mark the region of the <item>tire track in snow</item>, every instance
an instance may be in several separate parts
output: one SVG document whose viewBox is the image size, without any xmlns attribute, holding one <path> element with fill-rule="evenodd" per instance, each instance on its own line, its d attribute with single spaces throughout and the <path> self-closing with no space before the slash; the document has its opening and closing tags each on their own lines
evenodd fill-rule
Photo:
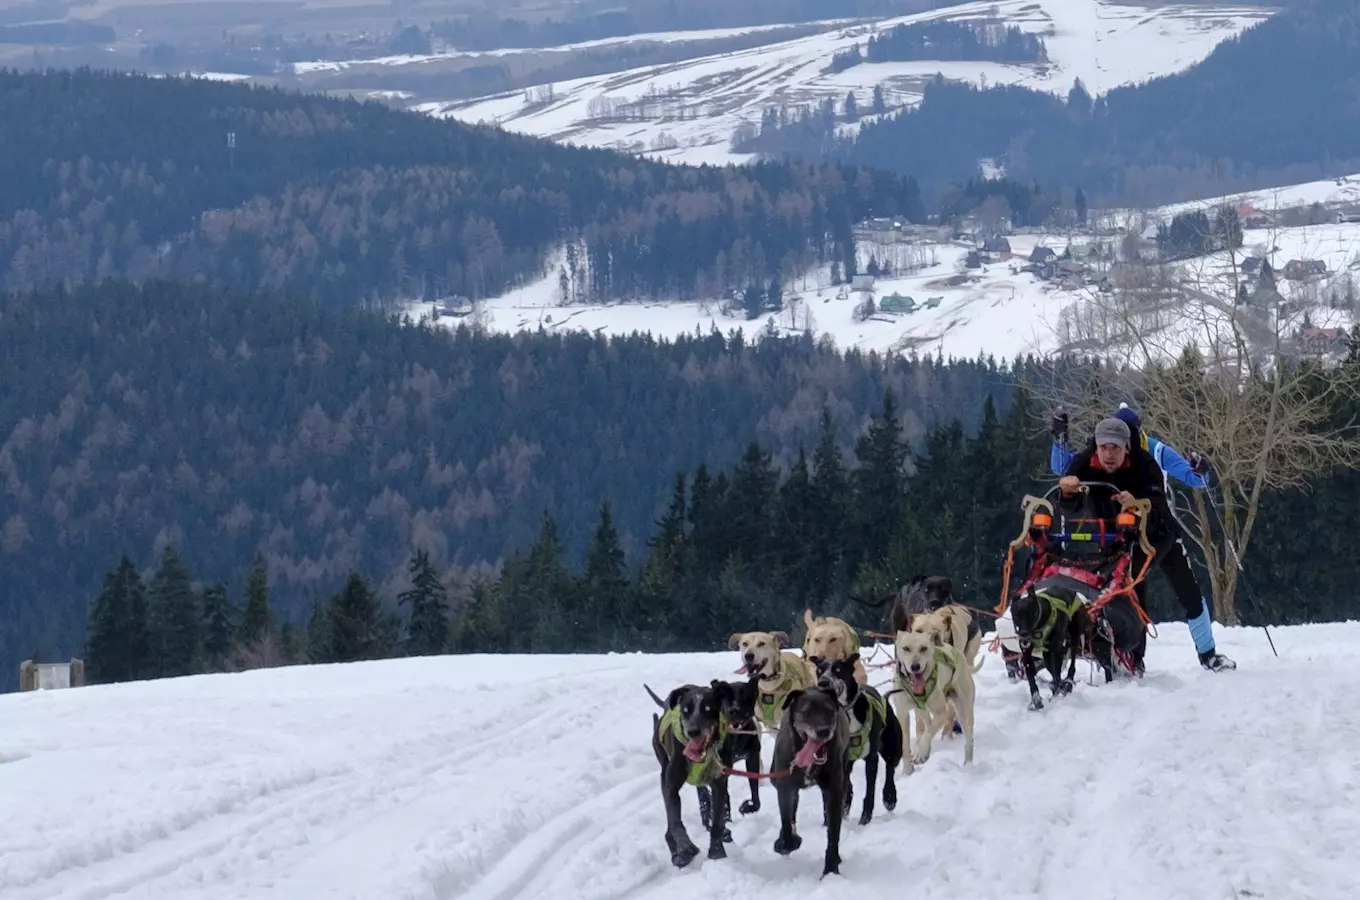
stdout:
<svg viewBox="0 0 1360 900">
<path fill-rule="evenodd" d="M 134 842 L 129 846 L 112 839 L 86 860 L 76 861 L 60 857 L 42 874 L 18 883 L 16 887 L 42 887 L 42 881 L 63 881 L 74 876 L 81 882 L 74 888 L 62 886 L 30 895 L 36 900 L 102 900 L 171 877 L 187 867 L 227 855 L 250 857 L 263 833 L 292 830 L 270 848 L 272 854 L 312 844 L 310 826 L 322 826 L 333 832 L 343 830 L 346 819 L 372 816 L 429 793 L 429 777 L 442 772 L 448 778 L 469 774 L 486 764 L 484 756 L 509 741 L 532 736 L 559 715 L 560 693 L 539 693 L 538 713 L 503 728 L 474 728 L 479 737 L 448 748 L 440 747 L 437 736 L 428 735 L 398 744 L 377 758 L 377 773 L 352 764 L 332 773 L 312 772 L 310 776 L 277 789 L 268 789 L 243 802 L 222 799 L 185 827 L 152 826 L 162 834 Z M 564 688 L 581 679 L 592 679 L 621 667 L 608 665 L 553 679 L 533 679 L 529 684 L 553 680 Z M 122 858 L 147 851 L 163 853 L 160 859 L 128 866 Z M 420 748 L 432 748 L 435 755 L 421 759 Z M 400 773 L 400 777 L 380 777 L 387 772 Z M 101 875 L 106 867 L 116 871 Z M 454 733 L 465 735 L 466 727 Z"/>
</svg>

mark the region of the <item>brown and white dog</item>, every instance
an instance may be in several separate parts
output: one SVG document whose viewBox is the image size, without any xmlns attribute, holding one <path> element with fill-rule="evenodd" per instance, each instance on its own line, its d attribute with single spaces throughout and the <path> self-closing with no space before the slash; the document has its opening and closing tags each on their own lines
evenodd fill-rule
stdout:
<svg viewBox="0 0 1360 900">
<path fill-rule="evenodd" d="M 845 620 L 835 617 L 813 617 L 811 609 L 805 609 L 804 619 L 807 629 L 803 643 L 803 653 L 812 681 L 817 680 L 815 659 L 836 660 L 852 659 L 855 663 L 854 678 L 860 685 L 867 684 L 867 674 L 860 653 L 860 642 L 858 634 Z"/>
<path fill-rule="evenodd" d="M 742 664 L 736 671 L 756 680 L 758 691 L 756 710 L 761 722 L 769 729 L 777 729 L 781 723 L 785 697 L 793 691 L 808 689 L 816 682 L 815 671 L 810 672 L 804 659 L 794 652 L 788 650 L 792 644 L 786 631 L 735 633 L 729 638 L 728 647 L 741 653 Z"/>
<path fill-rule="evenodd" d="M 929 612 L 913 614 L 908 630 L 932 635 L 939 634 L 943 642 L 958 650 L 972 667 L 973 672 L 979 671 L 986 658 L 978 659 L 982 639 L 981 630 L 973 621 L 971 613 L 960 604 L 950 604 Z"/>
</svg>

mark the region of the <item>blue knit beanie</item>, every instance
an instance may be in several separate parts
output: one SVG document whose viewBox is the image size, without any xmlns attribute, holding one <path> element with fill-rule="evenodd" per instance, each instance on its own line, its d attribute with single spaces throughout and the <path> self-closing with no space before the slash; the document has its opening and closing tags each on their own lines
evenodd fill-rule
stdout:
<svg viewBox="0 0 1360 900">
<path fill-rule="evenodd" d="M 1113 415 L 1123 421 L 1134 431 L 1141 431 L 1142 426 L 1140 417 L 1133 410 L 1128 407 L 1127 403 L 1121 403 L 1119 410 Z"/>
</svg>

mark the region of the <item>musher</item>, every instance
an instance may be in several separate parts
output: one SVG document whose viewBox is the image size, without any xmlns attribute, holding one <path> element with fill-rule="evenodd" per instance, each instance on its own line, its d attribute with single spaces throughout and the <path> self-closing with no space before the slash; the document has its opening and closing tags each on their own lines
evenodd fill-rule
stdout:
<svg viewBox="0 0 1360 900">
<path fill-rule="evenodd" d="M 1148 539 L 1156 551 L 1155 562 L 1169 580 L 1178 600 L 1182 603 L 1201 664 L 1212 671 L 1237 668 L 1235 662 L 1216 651 L 1209 611 L 1192 571 L 1178 526 L 1168 504 L 1165 475 L 1151 454 L 1133 441 L 1131 428 L 1122 418 L 1110 417 L 1097 424 L 1090 442 L 1084 450 L 1073 455 L 1059 484 L 1064 496 L 1074 496 L 1081 481 L 1104 481 L 1121 489 L 1112 499 L 1120 502 L 1127 497 L 1152 500 L 1152 510 L 1147 527 Z M 1140 547 L 1133 550 L 1133 572 L 1141 571 L 1145 557 Z M 1144 583 L 1134 588 L 1144 606 Z"/>
</svg>

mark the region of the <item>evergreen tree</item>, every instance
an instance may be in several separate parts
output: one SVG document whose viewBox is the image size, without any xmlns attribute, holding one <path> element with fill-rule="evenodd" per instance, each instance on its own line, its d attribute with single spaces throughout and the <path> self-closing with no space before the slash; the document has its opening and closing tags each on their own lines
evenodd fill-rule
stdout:
<svg viewBox="0 0 1360 900">
<path fill-rule="evenodd" d="M 384 658 L 392 655 L 396 648 L 396 623 L 394 618 L 383 609 L 378 598 L 361 574 L 351 569 L 344 588 L 331 598 L 326 610 L 325 621 L 324 662 L 346 662 Z"/>
<path fill-rule="evenodd" d="M 88 680 L 92 683 L 109 683 L 134 680 L 143 677 L 145 661 L 146 641 L 142 585 L 135 566 L 125 554 L 116 566 L 106 574 L 102 590 L 91 609 L 85 658 Z"/>
<path fill-rule="evenodd" d="M 398 596 L 398 605 L 410 605 L 410 616 L 405 651 L 409 656 L 437 655 L 447 651 L 449 640 L 446 591 L 437 574 L 426 550 L 420 549 L 412 556 L 408 568 L 413 586 Z"/>
<path fill-rule="evenodd" d="M 326 607 L 318 600 L 313 600 L 310 609 L 306 625 L 306 651 L 309 661 L 316 663 L 330 662 L 330 626 Z"/>
<path fill-rule="evenodd" d="M 235 630 L 235 611 L 230 602 L 226 584 L 219 582 L 204 589 L 201 598 L 203 649 L 208 667 L 213 670 L 220 670 L 231 649 Z"/>
<path fill-rule="evenodd" d="M 1088 211 L 1088 201 L 1082 189 L 1078 186 L 1076 193 L 1074 202 L 1077 219 L 1080 224 L 1085 225 L 1087 221 Z"/>
<path fill-rule="evenodd" d="M 297 629 L 291 620 L 285 620 L 279 630 L 279 650 L 282 662 L 286 665 L 296 664 L 302 660 L 303 652 Z"/>
<path fill-rule="evenodd" d="M 887 552 L 896 530 L 901 522 L 906 483 L 905 465 L 908 453 L 902 434 L 894 392 L 890 388 L 885 390 L 881 413 L 873 418 L 865 434 L 860 437 L 856 447 L 857 468 L 854 473 L 854 499 L 857 515 L 856 529 L 859 545 L 855 548 L 857 558 L 873 566 L 883 566 L 887 561 Z"/>
<path fill-rule="evenodd" d="M 844 572 L 850 490 L 849 478 L 836 440 L 834 423 L 829 408 L 823 407 L 820 438 L 814 453 L 812 474 L 813 534 L 811 589 L 817 598 L 828 597 Z"/>
<path fill-rule="evenodd" d="M 881 84 L 874 85 L 872 96 L 872 111 L 877 114 L 885 113 L 887 108 L 884 93 Z"/>
<path fill-rule="evenodd" d="M 270 608 L 266 562 L 262 553 L 257 551 L 245 587 L 243 607 L 237 639 L 243 646 L 249 646 L 261 640 L 273 630 L 273 616 Z"/>
<path fill-rule="evenodd" d="M 814 552 L 818 528 L 816 498 L 805 453 L 800 446 L 798 456 L 787 479 L 779 489 L 778 512 L 773 536 L 774 550 L 779 570 L 778 581 L 786 598 L 800 606 L 812 605 L 819 606 L 824 597 L 814 593 L 813 571 L 817 558 Z"/>
<path fill-rule="evenodd" d="M 522 597 L 529 613 L 531 649 L 537 652 L 568 652 L 580 639 L 589 625 L 583 620 L 571 577 L 562 560 L 563 551 L 554 516 L 545 513 L 538 537 L 530 550 L 526 563 Z"/>
<path fill-rule="evenodd" d="M 200 613 L 189 573 L 174 546 L 166 546 L 161 562 L 152 580 L 146 602 L 146 623 L 149 673 L 154 677 L 172 677 L 190 674 L 196 670 L 201 649 Z"/>
<path fill-rule="evenodd" d="M 629 605 L 624 553 L 620 547 L 608 500 L 601 503 L 598 524 L 592 537 L 585 564 L 584 574 L 578 589 L 582 608 L 592 622 L 591 632 L 596 646 L 603 648 L 621 648 L 625 630 L 623 617 Z"/>
</svg>

